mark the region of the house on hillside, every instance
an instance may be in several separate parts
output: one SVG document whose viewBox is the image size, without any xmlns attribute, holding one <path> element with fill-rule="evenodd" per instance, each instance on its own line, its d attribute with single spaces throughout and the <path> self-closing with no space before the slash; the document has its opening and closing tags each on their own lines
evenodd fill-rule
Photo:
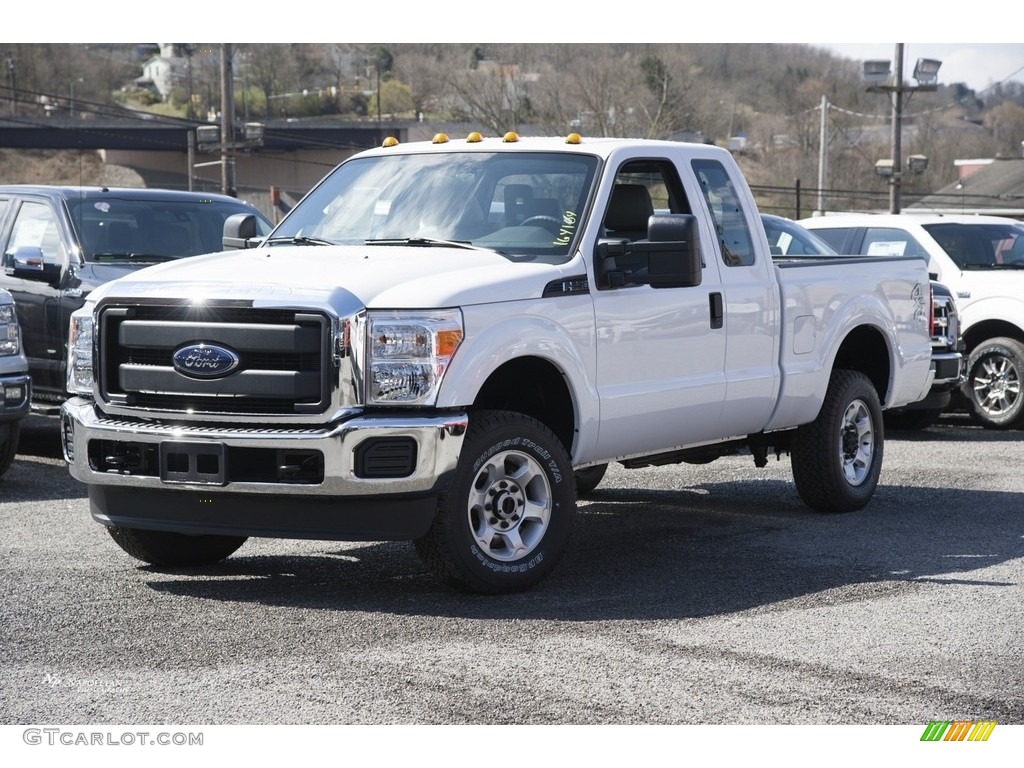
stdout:
<svg viewBox="0 0 1024 768">
<path fill-rule="evenodd" d="M 188 59 L 180 53 L 178 44 L 172 44 L 160 43 L 160 53 L 149 58 L 142 66 L 143 74 L 134 80 L 136 87 L 151 89 L 157 93 L 162 101 L 167 101 L 170 97 L 176 82 L 187 72 L 188 64 Z"/>
<path fill-rule="evenodd" d="M 985 214 L 1024 219 L 1024 157 L 1011 158 L 956 160 L 959 180 L 907 207 L 917 210 L 926 209 L 935 212 Z"/>
</svg>

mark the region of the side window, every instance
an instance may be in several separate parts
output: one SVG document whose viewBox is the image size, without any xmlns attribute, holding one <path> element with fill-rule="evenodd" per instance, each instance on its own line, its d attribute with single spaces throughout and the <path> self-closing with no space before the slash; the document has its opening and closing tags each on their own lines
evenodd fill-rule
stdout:
<svg viewBox="0 0 1024 768">
<path fill-rule="evenodd" d="M 876 256 L 926 256 L 926 252 L 914 237 L 905 231 L 891 228 L 869 227 L 866 232 L 861 251 L 863 255 Z"/>
<path fill-rule="evenodd" d="M 674 164 L 667 160 L 645 160 L 626 163 L 617 172 L 603 221 L 604 237 L 632 241 L 646 239 L 648 235 L 648 220 L 653 213 L 691 213 L 691 208 L 682 189 Z M 629 273 L 637 273 L 647 267 L 647 256 L 635 259 L 628 253 L 616 258 L 616 268 Z"/>
<path fill-rule="evenodd" d="M 841 254 L 845 253 L 847 249 L 845 244 L 849 235 L 849 228 L 814 228 L 813 233 L 817 235 L 832 247 L 836 251 Z"/>
<path fill-rule="evenodd" d="M 692 165 L 715 224 L 723 262 L 728 266 L 748 266 L 754 263 L 753 239 L 730 177 L 722 164 L 712 160 L 694 160 Z"/>
<path fill-rule="evenodd" d="M 654 213 L 690 213 L 691 209 L 685 197 L 674 166 L 670 161 L 652 161 L 647 160 L 628 163 L 618 170 L 604 220 L 605 236 L 633 240 L 646 238 L 649 217 Z"/>
<path fill-rule="evenodd" d="M 44 264 L 63 264 L 68 256 L 60 233 L 59 224 L 55 214 L 48 206 L 42 203 L 27 201 L 22 204 L 16 214 L 7 248 L 4 257 L 6 263 L 18 248 L 36 248 L 41 251 Z"/>
</svg>

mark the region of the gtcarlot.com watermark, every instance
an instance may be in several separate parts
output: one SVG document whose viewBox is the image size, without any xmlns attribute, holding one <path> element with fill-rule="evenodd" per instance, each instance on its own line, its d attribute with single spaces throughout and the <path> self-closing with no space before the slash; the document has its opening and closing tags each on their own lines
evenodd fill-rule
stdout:
<svg viewBox="0 0 1024 768">
<path fill-rule="evenodd" d="M 136 731 L 93 730 L 45 727 L 43 728 L 26 728 L 21 735 L 24 743 L 29 745 L 66 746 L 202 746 L 204 733 L 200 732 Z"/>
</svg>

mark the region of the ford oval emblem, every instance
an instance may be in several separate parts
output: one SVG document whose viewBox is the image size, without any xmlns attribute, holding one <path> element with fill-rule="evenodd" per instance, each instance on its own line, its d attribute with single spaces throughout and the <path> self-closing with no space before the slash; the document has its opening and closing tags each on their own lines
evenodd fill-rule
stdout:
<svg viewBox="0 0 1024 768">
<path fill-rule="evenodd" d="M 240 361 L 239 357 L 234 351 L 227 347 L 204 343 L 195 343 L 178 348 L 173 355 L 173 367 L 181 374 L 195 378 L 214 378 L 227 375 L 237 367 Z"/>
</svg>

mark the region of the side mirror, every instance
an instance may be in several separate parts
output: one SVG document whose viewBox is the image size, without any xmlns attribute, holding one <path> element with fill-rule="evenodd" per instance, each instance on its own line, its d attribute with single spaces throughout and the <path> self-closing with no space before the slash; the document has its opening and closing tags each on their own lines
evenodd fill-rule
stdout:
<svg viewBox="0 0 1024 768">
<path fill-rule="evenodd" d="M 238 213 L 230 216 L 225 220 L 223 228 L 222 246 L 225 250 L 236 249 L 242 249 L 254 247 L 259 243 L 257 221 L 255 215 L 246 213 Z"/>
<path fill-rule="evenodd" d="M 59 263 L 46 262 L 41 248 L 37 246 L 19 246 L 13 253 L 5 255 L 5 274 L 13 277 L 45 283 L 55 286 L 59 283 L 61 274 L 61 267 Z"/>
<path fill-rule="evenodd" d="M 654 214 L 648 220 L 648 239 L 634 241 L 611 239 L 599 240 L 595 260 L 595 269 L 598 288 L 610 288 L 633 284 L 647 284 L 656 287 L 691 287 L 700 285 L 702 278 L 702 265 L 695 217 L 689 214 Z"/>
</svg>

